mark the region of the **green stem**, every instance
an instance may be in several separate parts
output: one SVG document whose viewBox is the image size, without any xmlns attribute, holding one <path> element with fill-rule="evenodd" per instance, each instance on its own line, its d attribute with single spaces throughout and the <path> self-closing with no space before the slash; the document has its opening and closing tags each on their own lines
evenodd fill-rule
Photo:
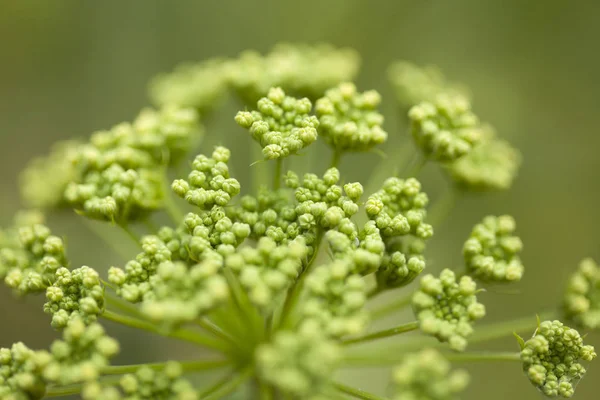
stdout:
<svg viewBox="0 0 600 400">
<path fill-rule="evenodd" d="M 157 328 L 154 324 L 131 317 L 116 313 L 106 309 L 101 316 L 107 320 L 137 329 L 143 330 L 164 336 L 185 341 L 225 353 L 226 353 L 230 350 L 228 346 L 221 342 L 208 337 L 205 337 L 196 332 L 180 329 L 168 332 L 165 332 Z"/>
<path fill-rule="evenodd" d="M 231 336 L 225 332 L 218 326 L 211 321 L 206 318 L 199 318 L 194 322 L 199 326 L 209 332 L 216 336 L 233 344 L 235 344 L 235 340 Z"/>
<path fill-rule="evenodd" d="M 385 398 L 367 392 L 360 389 L 348 386 L 338 382 L 335 382 L 333 385 L 338 391 L 351 396 L 354 398 L 368 400 L 385 400 Z"/>
<path fill-rule="evenodd" d="M 120 309 L 119 310 L 137 317 L 141 319 L 144 319 L 142 315 L 138 309 L 135 305 L 120 298 L 114 294 L 105 290 L 105 295 L 104 297 L 106 301 L 107 305 L 111 306 L 115 308 Z"/>
<path fill-rule="evenodd" d="M 277 158 L 273 178 L 273 188 L 274 190 L 278 190 L 281 186 L 282 174 L 283 163 L 283 159 L 281 158 Z"/>
<path fill-rule="evenodd" d="M 333 150 L 331 165 L 331 168 L 338 168 L 338 166 L 339 166 L 342 154 L 342 152 L 336 149 Z"/>
<path fill-rule="evenodd" d="M 236 373 L 232 372 L 225 375 L 214 383 L 198 393 L 200 399 L 204 399 L 208 396 L 217 391 L 226 384 L 230 381 L 235 374 Z"/>
<path fill-rule="evenodd" d="M 397 335 L 415 330 L 419 328 L 419 321 L 414 321 L 388 329 L 380 331 L 354 338 L 341 341 L 345 345 L 368 342 L 371 341 L 385 338 Z"/>
<path fill-rule="evenodd" d="M 412 160 L 411 155 L 415 150 L 410 143 L 406 143 L 399 150 L 395 152 L 394 156 L 387 156 L 385 159 L 378 163 L 373 172 L 369 175 L 368 183 L 365 188 L 364 193 L 368 196 L 376 192 L 387 178 L 394 176 L 402 176 L 402 173 L 407 170 Z M 404 164 L 399 167 L 398 163 L 399 159 Z"/>
<path fill-rule="evenodd" d="M 268 185 L 268 176 L 267 163 L 263 159 L 264 157 L 259 146 L 252 145 L 252 157 L 256 160 L 260 160 L 253 163 L 250 167 L 252 171 L 252 194 L 257 195 L 260 188 Z"/>
<path fill-rule="evenodd" d="M 407 178 L 413 177 L 416 178 L 419 174 L 428 161 L 427 157 L 426 157 L 421 154 L 419 154 L 416 164 L 411 168 L 407 174 Z"/>
<path fill-rule="evenodd" d="M 82 383 L 73 384 L 64 386 L 52 386 L 48 387 L 46 392 L 43 398 L 48 398 L 69 396 L 79 394 L 82 392 L 84 384 Z M 121 377 L 109 377 L 105 379 L 100 379 L 100 384 L 108 386 L 115 385 L 119 383 Z"/>
<path fill-rule="evenodd" d="M 505 361 L 520 361 L 520 352 L 466 352 L 464 353 L 444 353 L 445 358 L 452 362 L 482 362 Z"/>
<path fill-rule="evenodd" d="M 214 400 L 221 399 L 228 395 L 232 393 L 248 380 L 252 374 L 254 370 L 250 367 L 243 370 L 233 379 L 229 379 L 222 385 L 210 395 L 204 397 L 200 397 L 206 400 Z"/>
<path fill-rule="evenodd" d="M 519 319 L 488 324 L 476 328 L 474 334 L 468 339 L 470 344 L 471 343 L 483 342 L 500 338 L 511 335 L 515 332 L 522 332 L 527 331 L 532 335 L 537 327 L 537 320 L 536 316 L 528 316 Z M 556 319 L 559 313 L 555 310 L 549 310 L 538 314 L 540 321 Z"/>
<path fill-rule="evenodd" d="M 184 217 L 184 213 L 178 205 L 173 195 L 167 174 L 164 171 L 163 175 L 163 179 L 164 195 L 163 204 L 165 208 L 166 213 L 168 214 L 175 226 L 177 226 L 183 221 Z"/>
<path fill-rule="evenodd" d="M 292 283 L 292 287 L 288 289 L 286 298 L 281 312 L 278 319 L 278 323 L 274 326 L 279 327 L 285 326 L 295 306 L 298 301 L 303 289 L 304 281 L 310 273 L 318 255 L 323 236 L 323 232 L 319 229 L 313 253 L 311 258 L 296 280 Z"/>
<path fill-rule="evenodd" d="M 413 297 L 413 293 L 412 292 L 388 304 L 379 307 L 370 312 L 372 320 L 377 320 L 385 317 L 410 305 Z"/>
<path fill-rule="evenodd" d="M 179 362 L 184 372 L 193 372 L 217 369 L 230 364 L 230 360 L 203 360 Z M 152 363 L 132 365 L 109 366 L 102 369 L 101 372 L 102 375 L 117 375 L 136 372 L 139 368 L 143 367 L 150 368 L 154 370 L 162 370 L 169 362 L 162 362 L 160 363 Z"/>
<path fill-rule="evenodd" d="M 429 213 L 427 220 L 428 223 L 437 228 L 439 226 L 446 220 L 454 208 L 458 199 L 459 199 L 464 192 L 463 192 L 456 188 L 452 187 L 445 191 L 442 195 L 433 205 Z"/>
<path fill-rule="evenodd" d="M 134 242 L 139 246 L 141 241 L 141 239 L 139 235 L 132 230 L 130 226 L 124 223 L 117 224 L 132 240 Z"/>
<path fill-rule="evenodd" d="M 106 244 L 118 255 L 125 260 L 130 259 L 131 255 L 134 250 L 131 246 L 127 245 L 125 241 L 119 240 L 115 240 L 115 236 L 111 233 L 104 229 L 104 228 L 108 227 L 108 224 L 92 220 L 82 216 L 81 220 L 87 228 L 100 238 Z"/>
</svg>

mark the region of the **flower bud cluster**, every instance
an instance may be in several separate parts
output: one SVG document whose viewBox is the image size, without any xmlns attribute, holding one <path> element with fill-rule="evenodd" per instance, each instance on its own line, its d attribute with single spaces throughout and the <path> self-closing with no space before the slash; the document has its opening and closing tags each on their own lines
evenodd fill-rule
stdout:
<svg viewBox="0 0 600 400">
<path fill-rule="evenodd" d="M 354 335 L 362 332 L 368 322 L 368 316 L 364 308 L 367 300 L 367 290 L 366 283 L 361 275 L 352 273 L 354 266 L 352 260 L 348 258 L 338 258 L 326 264 L 321 265 L 314 269 L 306 279 L 305 295 L 300 312 L 303 320 L 308 320 L 318 324 L 327 336 L 338 338 L 347 335 Z"/>
<path fill-rule="evenodd" d="M 341 350 L 336 343 L 322 334 L 319 325 L 309 321 L 301 326 L 299 330 L 293 332 L 284 330 L 277 333 L 270 343 L 260 345 L 255 354 L 257 372 L 260 377 L 271 384 L 284 393 L 302 399 L 308 399 L 315 395 L 322 393 L 323 389 L 327 387 L 334 372 L 341 359 Z"/>
<path fill-rule="evenodd" d="M 312 103 L 308 98 L 297 99 L 286 95 L 281 87 L 276 87 L 269 90 L 267 96 L 257 100 L 257 111 L 239 111 L 235 118 L 236 123 L 249 131 L 252 137 L 262 148 L 263 156 L 265 160 L 281 159 L 297 153 L 312 143 L 317 139 L 317 129 L 319 122 L 315 116 L 311 115 Z"/>
<path fill-rule="evenodd" d="M 145 399 L 168 400 L 198 400 L 198 395 L 191 383 L 185 379 L 181 377 L 183 371 L 181 365 L 175 362 L 168 362 L 162 370 L 156 370 L 146 366 L 141 368 L 133 374 L 126 374 L 121 378 L 118 386 L 104 386 L 99 382 L 94 382 L 86 385 L 82 393 L 83 400 L 136 400 Z"/>
<path fill-rule="evenodd" d="M 329 250 L 334 257 L 343 259 L 351 264 L 351 272 L 359 274 L 364 276 L 377 271 L 380 268 L 385 249 L 385 245 L 373 221 L 368 221 L 360 232 L 356 232 L 356 227 L 353 222 L 341 225 L 337 230 L 326 231 L 325 238 L 329 246 Z"/>
<path fill-rule="evenodd" d="M 296 96 L 304 96 L 315 99 L 323 95 L 326 90 L 342 82 L 353 80 L 357 73 L 360 65 L 360 58 L 355 50 L 348 48 L 336 48 L 327 44 L 318 44 L 314 45 L 281 43 L 275 46 L 270 53 L 264 56 L 252 51 L 248 51 L 241 54 L 238 59 L 230 61 L 228 74 L 231 86 L 245 99 L 250 103 L 265 95 L 271 87 L 280 87 Z"/>
<path fill-rule="evenodd" d="M 423 102 L 411 108 L 408 115 L 411 121 L 411 129 L 412 135 L 417 145 L 426 157 L 443 163 L 455 161 L 469 153 L 473 147 L 481 142 L 483 135 L 482 128 L 478 118 L 471 110 L 471 103 L 463 96 L 441 93 L 431 102 Z"/>
<path fill-rule="evenodd" d="M 225 258 L 225 265 L 236 273 L 251 302 L 265 312 L 272 311 L 273 307 L 298 276 L 307 257 L 308 250 L 301 236 L 287 244 L 279 245 L 269 237 L 262 237 L 258 242 L 255 248 L 249 247 L 244 247 Z"/>
<path fill-rule="evenodd" d="M 232 198 L 240 193 L 240 183 L 235 179 L 230 177 L 228 165 L 227 164 L 230 158 L 230 152 L 226 147 L 217 146 L 213 152 L 210 158 L 203 155 L 198 155 L 192 163 L 192 170 L 188 176 L 187 180 L 181 179 L 175 180 L 172 184 L 172 189 L 176 195 L 186 200 L 189 204 L 194 205 L 203 209 L 211 209 L 214 205 L 223 206 L 228 205 Z"/>
<path fill-rule="evenodd" d="M 0 348 L 0 398 L 8 400 L 35 400 L 43 398 L 45 394 L 47 384 L 43 376 L 43 371 L 50 362 L 52 357 L 47 351 L 33 351 L 21 342 L 17 342 L 10 348 Z"/>
<path fill-rule="evenodd" d="M 74 140 L 57 142 L 52 148 L 49 154 L 45 156 L 38 157 L 30 161 L 20 176 L 20 189 L 21 197 L 28 206 L 43 209 L 55 209 L 62 208 L 67 206 L 64 196 L 64 192 L 68 183 L 77 179 L 78 174 L 73 162 L 77 157 L 76 155 L 82 144 Z"/>
<path fill-rule="evenodd" d="M 83 266 L 71 271 L 63 267 L 59 268 L 56 272 L 56 280 L 51 287 L 46 288 L 46 297 L 48 301 L 44 305 L 44 312 L 52 315 L 51 325 L 55 328 L 64 328 L 72 318 L 81 318 L 87 326 L 96 320 L 98 315 L 104 311 L 104 288 L 101 284 L 99 274 L 93 269 L 87 266 Z"/>
<path fill-rule="evenodd" d="M 600 268 L 596 262 L 591 258 L 587 258 L 581 261 L 577 270 L 568 281 L 563 301 L 563 309 L 566 317 L 585 329 L 596 329 L 600 327 Z"/>
<path fill-rule="evenodd" d="M 228 85 L 228 65 L 229 61 L 220 59 L 211 59 L 198 63 L 187 63 L 179 65 L 170 73 L 161 74 L 152 79 L 149 85 L 149 95 L 154 105 L 163 106 L 175 104 L 183 107 L 196 109 L 201 114 L 205 114 L 213 109 L 227 89 Z"/>
<path fill-rule="evenodd" d="M 413 105 L 423 102 L 431 102 L 442 92 L 454 95 L 462 95 L 466 96 L 465 90 L 459 85 L 447 82 L 441 70 L 433 65 L 429 65 L 421 67 L 407 61 L 397 61 L 390 66 L 388 70 L 388 78 L 395 92 L 396 98 L 400 105 L 407 108 Z"/>
<path fill-rule="evenodd" d="M 429 239 L 433 234 L 433 227 L 424 222 L 428 200 L 427 194 L 421 191 L 421 183 L 413 177 L 405 180 L 394 177 L 387 179 L 384 183 L 382 189 L 370 196 L 364 206 L 369 219 L 374 220 L 384 239 L 389 239 L 400 236 L 412 235 L 422 239 Z"/>
<path fill-rule="evenodd" d="M 319 119 L 319 133 L 334 150 L 339 152 L 358 151 L 369 151 L 376 145 L 384 143 L 387 139 L 387 133 L 381 128 L 385 118 L 377 110 L 382 98 L 377 91 L 372 90 L 361 93 L 357 92 L 356 86 L 352 83 L 345 82 L 334 88 L 327 90 L 324 97 L 318 99 L 315 105 L 315 111 Z"/>
<path fill-rule="evenodd" d="M 524 267 L 519 256 L 523 246 L 521 239 L 514 235 L 516 224 L 514 218 L 508 215 L 501 216 L 488 216 L 479 224 L 475 225 L 469 238 L 463 246 L 463 256 L 470 275 L 479 280 L 489 282 L 513 282 L 518 281 L 523 277 Z"/>
<path fill-rule="evenodd" d="M 63 332 L 63 339 L 54 341 L 50 348 L 52 359 L 44 370 L 44 378 L 49 381 L 64 385 L 81 382 L 95 381 L 100 375 L 100 370 L 110 364 L 110 360 L 119 352 L 119 345 L 117 341 L 107 336 L 102 326 L 96 322 L 86 326 L 82 319 L 74 318 L 69 321 Z"/>
<path fill-rule="evenodd" d="M 225 302 L 229 297 L 229 290 L 226 280 L 220 273 L 222 262 L 219 258 L 209 258 L 191 267 L 182 262 L 164 262 L 159 265 L 155 274 L 150 280 L 151 290 L 145 293 L 141 305 L 141 312 L 154 321 L 161 323 L 169 328 L 183 322 L 190 322 L 202 314 Z"/>
<path fill-rule="evenodd" d="M 410 354 L 405 357 L 401 364 L 393 370 L 393 387 L 395 395 L 391 399 L 398 400 L 458 400 L 458 394 L 464 390 L 469 382 L 469 374 L 464 370 L 458 370 L 452 371 L 450 363 L 437 351 L 433 349 L 425 349 L 418 353 Z"/>
<path fill-rule="evenodd" d="M 160 229 L 157 236 L 143 236 L 141 243 L 143 251 L 137 255 L 135 259 L 127 262 L 124 268 L 111 267 L 109 271 L 109 281 L 117 286 L 117 293 L 125 299 L 132 302 L 139 302 L 153 290 L 153 278 L 161 264 L 171 261 L 183 261 L 190 266 L 207 259 L 220 259 L 225 255 L 232 254 L 235 250 L 250 234 L 250 227 L 246 224 L 232 221 L 225 213 L 223 208 L 216 206 L 209 211 L 202 211 L 198 213 L 187 213 L 181 226 L 176 229 L 165 227 Z"/>
<path fill-rule="evenodd" d="M 483 124 L 483 139 L 481 143 L 473 148 L 468 154 L 447 165 L 447 171 L 452 179 L 459 188 L 470 191 L 480 192 L 508 190 L 516 177 L 521 163 L 521 153 L 508 142 L 496 137 L 491 127 Z"/>
<path fill-rule="evenodd" d="M 7 239 L 6 247 L 0 248 L 0 278 L 4 278 L 5 284 L 13 289 L 21 295 L 42 292 L 56 280 L 56 271 L 67 264 L 64 244 L 61 238 L 52 235 L 49 228 L 41 224 L 23 225 L 11 233 L 12 239 Z"/>
<path fill-rule="evenodd" d="M 377 287 L 383 289 L 402 287 L 409 284 L 425 269 L 426 265 L 425 258 L 423 254 L 426 245 L 422 239 L 414 238 L 407 238 L 402 241 L 394 241 L 388 244 L 380 266 L 376 272 Z"/>
<path fill-rule="evenodd" d="M 527 375 L 532 384 L 548 397 L 559 397 L 571 398 L 574 392 L 574 385 L 585 375 L 586 371 L 579 360 L 590 361 L 597 357 L 593 347 L 589 345 L 583 345 L 583 339 L 575 329 L 570 328 L 559 321 L 544 321 L 539 325 L 532 338 L 527 341 L 521 351 L 521 360 L 523 364 L 523 370 Z"/>
<path fill-rule="evenodd" d="M 198 117 L 194 110 L 166 107 L 159 111 L 143 110 L 132 124 L 122 123 L 109 130 L 94 133 L 89 143 L 80 147 L 74 162 L 78 177 L 67 185 L 64 196 L 67 202 L 89 218 L 125 223 L 140 218 L 161 207 L 164 195 L 163 191 L 164 167 L 174 164 L 186 154 L 199 134 Z"/>
<path fill-rule="evenodd" d="M 445 268 L 437 279 L 431 274 L 426 275 L 421 278 L 419 288 L 413 296 L 412 301 L 413 311 L 419 322 L 421 331 L 426 334 L 434 336 L 441 342 L 448 342 L 451 349 L 458 351 L 464 351 L 468 343 L 467 339 L 473 332 L 473 323 L 485 315 L 485 306 L 478 302 L 476 296 L 477 290 L 476 283 L 468 276 L 463 276 L 458 282 L 454 272 Z"/>
</svg>

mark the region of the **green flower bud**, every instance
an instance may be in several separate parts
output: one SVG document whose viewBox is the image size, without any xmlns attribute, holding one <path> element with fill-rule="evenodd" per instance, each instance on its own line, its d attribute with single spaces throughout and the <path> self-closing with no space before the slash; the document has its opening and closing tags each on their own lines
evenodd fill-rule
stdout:
<svg viewBox="0 0 600 400">
<path fill-rule="evenodd" d="M 345 82 L 336 87 L 328 90 L 323 97 L 316 101 L 315 110 L 319 120 L 319 133 L 330 146 L 338 152 L 353 151 L 369 151 L 376 145 L 384 143 L 387 139 L 387 133 L 382 128 L 384 117 L 376 110 L 381 100 L 380 95 L 375 91 L 369 91 L 361 93 L 357 93 L 354 83 Z"/>
<path fill-rule="evenodd" d="M 44 397 L 47 383 L 43 376 L 43 372 L 52 358 L 46 351 L 34 351 L 30 349 L 21 342 L 16 342 L 10 349 L 6 348 L 0 349 L 0 397 L 4 399 L 40 399 Z"/>
<path fill-rule="evenodd" d="M 532 384 L 548 397 L 563 397 L 568 398 L 572 396 L 576 385 L 586 372 L 578 360 L 590 361 L 596 357 L 593 346 L 583 345 L 583 339 L 577 331 L 566 326 L 559 321 L 544 321 L 538 327 L 534 333 L 533 337 L 524 343 L 520 355 L 524 370 Z"/>
<path fill-rule="evenodd" d="M 593 259 L 588 258 L 581 261 L 577 270 L 568 281 L 563 300 L 563 311 L 566 317 L 585 329 L 597 329 L 600 325 L 600 285 L 600 268 Z"/>
<path fill-rule="evenodd" d="M 488 282 L 512 282 L 520 280 L 524 272 L 524 267 L 519 256 L 522 249 L 522 243 L 519 237 L 513 235 L 517 225 L 511 216 L 505 215 L 500 217 L 489 216 L 474 227 L 470 237 L 463 246 L 463 254 L 468 271 L 477 279 Z"/>
</svg>

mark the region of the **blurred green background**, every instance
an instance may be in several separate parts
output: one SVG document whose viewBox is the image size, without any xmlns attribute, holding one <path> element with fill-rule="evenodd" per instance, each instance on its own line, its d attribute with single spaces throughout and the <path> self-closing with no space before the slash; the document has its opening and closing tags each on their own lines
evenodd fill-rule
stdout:
<svg viewBox="0 0 600 400">
<path fill-rule="evenodd" d="M 358 84 L 362 89 L 375 88 L 383 94 L 391 145 L 403 144 L 407 127 L 398 124 L 397 109 L 385 77 L 386 66 L 398 59 L 437 64 L 450 79 L 465 82 L 472 90 L 476 112 L 524 152 L 525 163 L 511 192 L 461 199 L 450 219 L 438 230 L 430 248 L 431 271 L 459 264 L 462 244 L 473 224 L 489 213 L 509 213 L 515 216 L 525 247 L 526 276 L 517 291 L 491 290 L 481 296 L 488 307 L 488 321 L 532 315 L 559 303 L 565 280 L 583 256 L 600 257 L 600 136 L 597 131 L 600 85 L 600 59 L 597 42 L 600 37 L 600 3 L 596 1 L 449 0 L 371 1 L 346 0 L 262 1 L 162 1 L 0 0 L 0 188 L 1 197 L 0 222 L 5 226 L 19 207 L 17 174 L 31 157 L 45 153 L 55 140 L 81 136 L 131 118 L 147 103 L 146 84 L 155 73 L 167 71 L 180 62 L 218 56 L 234 56 L 248 47 L 264 52 L 278 41 L 329 42 L 358 49 L 364 61 Z M 16 301 L 2 285 L 0 289 L 0 347 L 21 339 L 34 348 L 45 347 L 55 336 L 40 306 L 43 299 Z M 540 397 L 515 364 L 470 365 L 474 380 L 465 399 L 530 399 Z M 50 219 L 57 233 L 67 235 L 72 264 L 101 268 L 122 263 L 71 214 Z M 248 138 L 232 121 L 237 105 L 231 100 L 211 119 L 206 144 L 224 143 L 245 161 L 235 166 L 243 185 L 248 169 Z M 190 353 L 186 347 L 109 325 L 125 347 L 119 362 L 160 360 L 175 354 Z M 365 179 L 378 156 L 368 154 L 362 158 L 349 156 L 341 162 L 344 175 L 352 179 Z M 346 373 L 368 389 L 383 388 L 389 376 L 388 370 L 370 369 Z M 576 399 L 597 399 L 600 366 L 592 364 L 588 375 L 578 388 Z M 447 186 L 435 166 L 428 166 L 422 175 L 425 188 L 434 201 Z M 497 349 L 517 350 L 513 338 L 488 345 Z M 600 334 L 591 334 L 588 340 L 600 348 Z M 405 321 L 409 316 L 396 316 L 391 323 Z M 393 157 L 392 145 L 385 150 Z"/>
</svg>

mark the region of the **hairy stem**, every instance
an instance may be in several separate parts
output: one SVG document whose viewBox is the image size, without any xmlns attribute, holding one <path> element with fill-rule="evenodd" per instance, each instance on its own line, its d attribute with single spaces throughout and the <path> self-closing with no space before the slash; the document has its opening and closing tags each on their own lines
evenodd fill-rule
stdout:
<svg viewBox="0 0 600 400">
<path fill-rule="evenodd" d="M 158 334 L 163 336 L 181 340 L 196 344 L 211 349 L 226 353 L 230 350 L 228 346 L 222 342 L 208 337 L 203 336 L 196 332 L 188 330 L 180 329 L 168 332 L 165 332 L 161 330 L 152 323 L 116 313 L 109 310 L 106 310 L 101 316 L 107 320 L 137 329 L 139 329 Z"/>
<path fill-rule="evenodd" d="M 385 398 L 367 392 L 360 389 L 348 386 L 338 382 L 334 383 L 335 389 L 340 392 L 351 396 L 354 398 L 368 400 L 385 400 Z"/>
<path fill-rule="evenodd" d="M 388 329 L 380 331 L 354 338 L 344 340 L 341 342 L 345 345 L 368 342 L 371 341 L 385 338 L 416 330 L 419 326 L 419 321 L 414 321 L 405 324 Z"/>
</svg>

